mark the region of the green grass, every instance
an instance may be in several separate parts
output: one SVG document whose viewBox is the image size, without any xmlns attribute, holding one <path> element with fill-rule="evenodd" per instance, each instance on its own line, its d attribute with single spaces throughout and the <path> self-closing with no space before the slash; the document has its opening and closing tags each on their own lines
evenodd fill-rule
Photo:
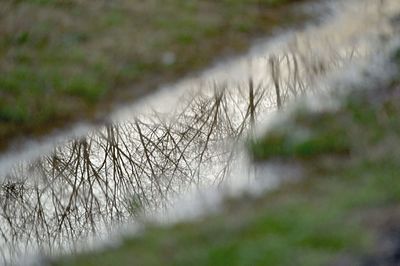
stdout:
<svg viewBox="0 0 400 266">
<path fill-rule="evenodd" d="M 251 148 L 256 159 L 261 160 L 267 159 L 270 157 L 311 158 L 325 153 L 344 154 L 349 153 L 351 141 L 347 136 L 347 125 L 335 123 L 335 121 L 340 114 L 338 113 L 331 113 L 327 114 L 307 114 L 304 118 L 299 115 L 293 125 L 282 125 L 277 127 L 264 138 L 258 139 L 250 143 Z M 309 127 L 312 125 L 312 129 Z"/>
<path fill-rule="evenodd" d="M 290 22 L 293 18 L 287 16 L 284 10 L 276 7 L 291 1 L 225 0 L 221 1 L 153 0 L 149 1 L 127 0 L 112 1 L 44 0 L 5 0 L 0 2 L 0 137 L 2 146 L 17 134 L 38 133 L 75 119 L 84 117 L 89 118 L 100 110 L 104 113 L 112 104 L 134 98 L 164 82 L 172 81 L 186 73 L 197 70 L 213 61 L 217 55 L 222 55 L 245 49 L 255 35 L 267 33 L 278 24 L 283 25 Z M 167 64 L 161 59 L 168 53 L 175 54 L 176 60 Z"/>
<path fill-rule="evenodd" d="M 151 227 L 141 236 L 125 239 L 120 247 L 69 257 L 60 258 L 51 265 L 209 265 L 326 265 L 341 254 L 351 254 L 356 257 L 362 256 L 371 249 L 374 233 L 361 223 L 356 213 L 361 210 L 399 203 L 400 187 L 397 180 L 398 163 L 383 161 L 373 163 L 365 162 L 352 165 L 351 169 L 342 169 L 333 172 L 325 170 L 319 180 L 312 178 L 297 185 L 287 186 L 271 194 L 255 199 L 245 197 L 228 201 L 224 210 L 216 216 L 207 217 L 201 221 L 184 223 L 165 228 Z"/>
<path fill-rule="evenodd" d="M 357 263 L 373 254 L 376 237 L 388 231 L 387 224 L 372 225 L 374 220 L 384 221 L 389 209 L 400 206 L 400 183 L 397 178 L 400 165 L 400 128 L 399 83 L 395 79 L 389 87 L 370 90 L 355 90 L 343 100 L 343 106 L 335 111 L 312 112 L 300 105 L 290 120 L 277 125 L 258 140 L 251 142 L 249 148 L 256 160 L 285 159 L 288 168 L 294 161 L 301 164 L 306 178 L 296 183 L 285 184 L 275 191 L 256 197 L 246 195 L 225 199 L 224 206 L 217 214 L 211 214 L 199 220 L 164 227 L 148 225 L 144 233 L 134 237 L 126 237 L 120 246 L 75 255 L 56 258 L 50 261 L 52 265 L 249 265 L 328 265 L 344 256 L 349 256 Z"/>
</svg>

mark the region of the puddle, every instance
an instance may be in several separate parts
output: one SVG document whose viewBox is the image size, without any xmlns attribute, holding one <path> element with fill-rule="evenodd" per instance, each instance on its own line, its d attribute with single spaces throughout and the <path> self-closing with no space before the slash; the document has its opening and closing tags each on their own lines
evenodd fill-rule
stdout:
<svg viewBox="0 0 400 266">
<path fill-rule="evenodd" d="M 218 193 L 251 185 L 269 187 L 274 187 L 280 182 L 273 173 L 270 179 L 265 178 L 268 169 L 274 173 L 275 169 L 255 166 L 249 163 L 244 147 L 246 138 L 252 135 L 268 114 L 273 114 L 297 98 L 331 90 L 328 80 L 334 76 L 340 76 L 350 64 L 363 64 L 372 55 L 376 54 L 381 41 L 393 37 L 393 17 L 400 12 L 400 3 L 395 0 L 377 1 L 367 0 L 335 2 L 335 15 L 319 26 L 311 26 L 304 31 L 285 34 L 256 47 L 249 55 L 208 71 L 198 77 L 185 80 L 180 83 L 162 90 L 132 107 L 127 107 L 114 114 L 107 125 L 85 130 L 86 136 L 48 143 L 38 152 L 22 156 L 4 158 L 0 162 L 1 175 L 0 194 L 0 262 L 7 264 L 16 263 L 27 254 L 49 255 L 76 251 L 79 242 L 102 233 L 106 235 L 120 225 L 129 222 L 140 216 L 150 216 L 172 208 L 173 200 L 192 191 L 200 191 L 209 188 Z"/>
</svg>

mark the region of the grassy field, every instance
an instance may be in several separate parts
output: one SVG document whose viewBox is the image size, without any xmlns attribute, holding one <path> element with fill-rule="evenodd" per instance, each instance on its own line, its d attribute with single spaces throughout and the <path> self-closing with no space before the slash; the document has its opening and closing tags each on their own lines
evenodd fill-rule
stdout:
<svg viewBox="0 0 400 266">
<path fill-rule="evenodd" d="M 116 103 L 131 100 L 147 92 L 162 83 L 175 80 L 184 74 L 200 69 L 215 60 L 217 56 L 227 55 L 246 49 L 253 37 L 270 32 L 275 26 L 290 23 L 296 17 L 287 15 L 286 3 L 296 1 L 282 0 L 226 0 L 218 1 L 154 0 L 145 1 L 131 0 L 97 1 L 81 0 L 2 0 L 0 6 L 0 146 L 4 146 L 11 139 L 19 135 L 32 135 L 42 134 L 52 128 L 64 126 L 71 121 L 102 116 Z"/>
<path fill-rule="evenodd" d="M 148 226 L 146 231 L 138 236 L 124 239 L 121 246 L 78 255 L 58 258 L 51 261 L 52 265 L 237 265 L 361 265 L 380 265 L 385 262 L 397 265 L 395 253 L 385 250 L 385 255 L 380 254 L 379 239 L 398 236 L 400 215 L 400 183 L 397 178 L 400 167 L 400 105 L 400 80 L 395 79 L 387 87 L 370 90 L 356 89 L 342 100 L 342 107 L 334 111 L 312 112 L 300 104 L 290 120 L 276 125 L 264 137 L 249 143 L 250 150 L 256 161 L 274 160 L 278 159 L 289 167 L 294 162 L 302 166 L 304 179 L 298 182 L 284 185 L 277 190 L 258 197 L 246 195 L 226 200 L 223 209 L 217 214 L 212 214 L 193 222 L 184 222 L 168 227 Z"/>
</svg>

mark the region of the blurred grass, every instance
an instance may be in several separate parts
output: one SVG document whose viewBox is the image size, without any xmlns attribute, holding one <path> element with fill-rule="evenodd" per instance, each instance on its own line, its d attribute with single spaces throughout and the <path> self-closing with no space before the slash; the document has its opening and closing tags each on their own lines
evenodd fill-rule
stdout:
<svg viewBox="0 0 400 266">
<path fill-rule="evenodd" d="M 388 232 L 388 223 L 381 228 L 371 225 L 373 220 L 385 220 L 385 210 L 400 206 L 400 184 L 397 179 L 400 166 L 400 105 L 400 79 L 395 78 L 390 86 L 370 90 L 356 89 L 343 99 L 342 106 L 338 110 L 315 113 L 300 105 L 289 121 L 284 121 L 274 127 L 261 138 L 250 143 L 250 150 L 256 160 L 284 159 L 288 164 L 296 162 L 301 164 L 306 178 L 296 183 L 285 184 L 275 191 L 257 197 L 249 195 L 226 199 L 223 208 L 216 214 L 211 214 L 196 221 L 184 222 L 168 227 L 148 226 L 147 230 L 135 237 L 126 237 L 120 245 L 77 255 L 60 257 L 51 260 L 51 265 L 250 265 L 334 265 L 344 256 L 352 259 L 351 265 L 359 265 L 374 253 L 377 236 Z"/>
<path fill-rule="evenodd" d="M 195 222 L 182 223 L 168 228 L 151 227 L 142 235 L 130 239 L 126 238 L 120 246 L 100 251 L 59 259 L 50 265 L 257 265 L 327 265 L 343 254 L 351 254 L 357 258 L 370 251 L 373 245 L 374 233 L 361 223 L 355 212 L 362 210 L 399 203 L 400 185 L 398 185 L 396 171 L 399 165 L 392 162 L 382 161 L 374 163 L 365 162 L 352 165 L 351 169 L 342 169 L 334 172 L 324 171 L 318 180 L 316 175 L 298 185 L 288 185 L 273 193 L 256 199 L 243 197 L 226 202 L 226 209 L 217 215 Z"/>
<path fill-rule="evenodd" d="M 162 82 L 172 81 L 185 73 L 199 69 L 214 60 L 216 55 L 227 54 L 245 49 L 255 35 L 267 33 L 278 24 L 282 25 L 291 21 L 293 17 L 287 16 L 287 11 L 276 6 L 292 1 L 276 0 L 224 0 L 220 1 L 154 0 L 145 1 L 131 0 L 98 1 L 78 0 L 2 0 L 0 4 L 0 136 L 3 145 L 18 134 L 40 133 L 74 119 L 91 117 L 99 111 L 106 113 L 112 103 L 133 99 Z"/>
</svg>

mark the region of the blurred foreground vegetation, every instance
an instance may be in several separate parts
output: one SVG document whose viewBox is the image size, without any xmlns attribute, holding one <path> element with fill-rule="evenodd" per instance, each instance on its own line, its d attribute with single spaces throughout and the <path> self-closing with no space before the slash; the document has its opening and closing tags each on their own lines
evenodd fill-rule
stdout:
<svg viewBox="0 0 400 266">
<path fill-rule="evenodd" d="M 223 208 L 216 214 L 211 214 L 196 221 L 182 222 L 168 227 L 150 226 L 139 236 L 124 238 L 121 245 L 70 257 L 64 257 L 53 260 L 52 265 L 332 265 L 397 265 L 396 251 L 399 247 L 395 245 L 393 252 L 386 250 L 381 254 L 378 240 L 392 237 L 397 238 L 399 230 L 400 186 L 398 179 L 398 171 L 400 167 L 400 105 L 400 74 L 383 87 L 355 89 L 341 100 L 342 104 L 338 109 L 315 112 L 300 104 L 294 112 L 290 119 L 277 124 L 263 137 L 249 143 L 254 159 L 261 163 L 266 160 L 282 162 L 284 167 L 301 166 L 303 179 L 298 182 L 285 184 L 277 190 L 260 196 L 243 195 L 237 198 L 226 199 Z M 400 62 L 399 52 L 394 58 Z"/>
<path fill-rule="evenodd" d="M 236 0 L 211 1 L 161 0 L 140 1 L 132 0 L 97 1 L 81 0 L 3 0 L 0 4 L 0 130 L 1 147 L 16 135 L 41 134 L 52 128 L 62 126 L 71 121 L 84 118 L 93 118 L 108 112 L 113 103 L 124 101 L 140 96 L 164 82 L 172 81 L 191 71 L 197 70 L 215 60 L 215 56 L 227 54 L 245 49 L 253 37 L 268 32 L 277 25 L 282 25 L 291 21 L 294 17 L 285 15 L 287 10 L 278 6 L 291 1 L 285 0 L 240 1 Z"/>
</svg>

